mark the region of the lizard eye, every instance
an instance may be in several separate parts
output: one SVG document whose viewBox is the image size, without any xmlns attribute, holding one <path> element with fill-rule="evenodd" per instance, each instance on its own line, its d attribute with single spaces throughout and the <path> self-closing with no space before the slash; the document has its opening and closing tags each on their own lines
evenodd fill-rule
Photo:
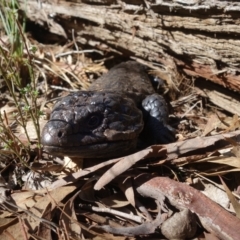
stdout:
<svg viewBox="0 0 240 240">
<path fill-rule="evenodd" d="M 97 127 L 100 123 L 101 122 L 101 118 L 99 116 L 93 115 L 95 116 L 91 116 L 88 121 L 88 123 L 87 123 L 89 127 L 94 128 L 92 127 Z"/>
</svg>

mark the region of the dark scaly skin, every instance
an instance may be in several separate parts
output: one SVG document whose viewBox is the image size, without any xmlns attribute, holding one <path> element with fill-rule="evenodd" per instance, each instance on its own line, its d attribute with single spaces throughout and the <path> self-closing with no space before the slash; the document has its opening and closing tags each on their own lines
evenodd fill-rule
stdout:
<svg viewBox="0 0 240 240">
<path fill-rule="evenodd" d="M 144 125 L 149 127 L 144 131 L 153 136 L 149 143 L 167 142 L 172 140 L 171 128 L 167 124 L 168 113 L 166 104 L 163 98 L 155 93 L 144 66 L 136 62 L 130 61 L 119 64 L 113 68 L 94 82 L 87 91 L 81 91 L 70 94 L 57 102 L 53 109 L 50 119 L 42 131 L 42 143 L 46 151 L 54 155 L 66 155 L 76 157 L 90 158 L 95 157 L 100 158 L 121 156 L 129 153 L 136 148 L 137 140 L 144 127 L 143 117 L 147 121 Z"/>
</svg>

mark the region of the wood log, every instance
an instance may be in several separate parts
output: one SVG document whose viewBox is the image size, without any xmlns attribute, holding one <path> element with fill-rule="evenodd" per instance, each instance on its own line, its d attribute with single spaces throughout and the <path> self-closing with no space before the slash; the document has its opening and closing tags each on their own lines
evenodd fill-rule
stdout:
<svg viewBox="0 0 240 240">
<path fill-rule="evenodd" d="M 239 17 L 240 11 L 240 1 L 204 0 L 176 0 L 172 1 L 164 0 L 133 0 L 129 1 L 119 0 L 104 0 L 52 1 L 48 0 L 42 1 L 28 0 L 27 6 L 25 0 L 19 0 L 20 8 L 25 11 L 27 17 L 41 25 L 48 27 L 51 32 L 67 37 L 72 37 L 72 29 L 79 44 L 107 52 L 111 52 L 135 59 L 141 60 L 158 70 L 158 75 L 169 83 L 173 82 L 178 87 L 179 73 L 185 74 L 189 77 L 201 77 L 236 91 L 240 91 L 240 72 L 239 68 L 240 58 L 240 21 Z"/>
</svg>

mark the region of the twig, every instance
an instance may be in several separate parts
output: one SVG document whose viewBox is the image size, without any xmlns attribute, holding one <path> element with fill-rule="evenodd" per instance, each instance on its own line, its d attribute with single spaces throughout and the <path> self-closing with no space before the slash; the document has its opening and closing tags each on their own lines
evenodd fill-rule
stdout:
<svg viewBox="0 0 240 240">
<path fill-rule="evenodd" d="M 91 50 L 83 50 L 79 51 L 73 50 L 75 51 L 69 51 L 64 53 L 60 53 L 56 55 L 55 54 L 55 58 L 57 58 L 65 56 L 74 54 L 89 53 L 95 52 L 101 54 L 99 55 L 103 55 L 104 54 L 100 51 L 93 49 L 89 49 Z"/>
<path fill-rule="evenodd" d="M 49 221 L 43 218 L 41 218 L 37 216 L 31 212 L 21 207 L 14 204 L 9 201 L 5 201 L 4 204 L 1 204 L 5 207 L 6 207 L 9 212 L 12 212 L 12 210 L 5 205 L 8 205 L 12 207 L 14 207 L 14 209 L 18 208 L 19 209 L 35 219 L 44 223 L 53 227 L 52 230 L 56 231 L 54 230 L 58 228 L 58 226 L 54 223 Z"/>
<path fill-rule="evenodd" d="M 89 209 L 95 212 L 110 213 L 108 214 L 119 216 L 127 219 L 132 220 L 138 223 L 140 223 L 144 222 L 144 219 L 142 217 L 130 214 L 129 214 L 112 209 L 108 208 L 103 208 L 105 207 L 101 208 L 92 206 L 91 207 L 83 205 L 80 205 L 81 208 L 88 209 L 89 211 Z"/>
<path fill-rule="evenodd" d="M 18 217 L 19 223 L 23 236 L 24 239 L 27 240 L 28 238 L 27 233 L 25 228 L 25 224 L 24 223 L 20 217 Z"/>
</svg>

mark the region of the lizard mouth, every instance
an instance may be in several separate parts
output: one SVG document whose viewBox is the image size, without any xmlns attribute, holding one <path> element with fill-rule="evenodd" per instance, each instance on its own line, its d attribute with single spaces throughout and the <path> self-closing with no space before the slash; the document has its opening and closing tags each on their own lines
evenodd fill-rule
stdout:
<svg viewBox="0 0 240 240">
<path fill-rule="evenodd" d="M 51 146 L 45 145 L 44 148 L 45 151 L 48 152 L 53 155 L 60 156 L 65 156 L 83 158 L 109 158 L 118 157 L 130 154 L 136 147 L 137 141 L 138 140 L 127 140 L 125 141 L 120 141 L 101 143 L 97 143 L 85 145 L 71 147 Z"/>
</svg>

